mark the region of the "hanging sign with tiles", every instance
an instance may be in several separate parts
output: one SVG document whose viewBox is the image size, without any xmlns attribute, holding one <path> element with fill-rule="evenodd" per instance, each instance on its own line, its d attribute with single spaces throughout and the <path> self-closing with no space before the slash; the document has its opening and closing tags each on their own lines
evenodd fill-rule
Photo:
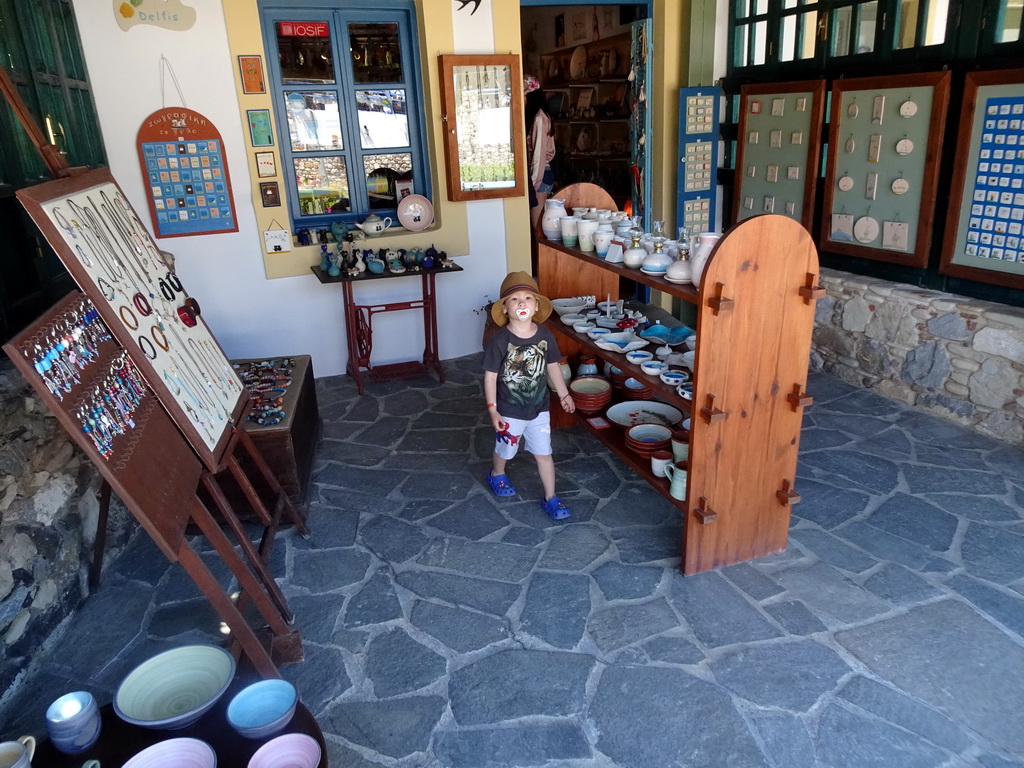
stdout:
<svg viewBox="0 0 1024 768">
<path fill-rule="evenodd" d="M 719 116 L 722 91 L 717 87 L 689 87 L 680 89 L 679 140 L 679 155 L 680 168 L 677 186 L 676 225 L 687 227 L 691 234 L 712 231 L 716 223 L 717 173 L 719 149 Z"/>
<path fill-rule="evenodd" d="M 144 120 L 137 137 L 138 151 L 146 184 L 147 196 L 156 236 L 162 238 L 238 231 L 223 141 L 219 132 L 210 120 L 195 111 L 179 106 L 156 111 Z"/>
</svg>

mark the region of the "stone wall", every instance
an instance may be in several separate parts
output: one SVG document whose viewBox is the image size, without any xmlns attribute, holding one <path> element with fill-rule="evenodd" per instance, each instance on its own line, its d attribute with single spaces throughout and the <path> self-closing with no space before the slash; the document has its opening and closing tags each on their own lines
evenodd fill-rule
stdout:
<svg viewBox="0 0 1024 768">
<path fill-rule="evenodd" d="M 0 697 L 2 697 L 42 644 L 88 595 L 87 578 L 97 526 L 99 475 L 10 362 L 0 356 Z M 120 548 L 138 528 L 120 502 L 111 504 L 107 551 Z"/>
<path fill-rule="evenodd" d="M 1024 309 L 891 282 L 823 268 L 820 282 L 829 295 L 817 302 L 811 365 L 859 387 L 867 388 L 1013 444 L 1024 445 Z"/>
</svg>

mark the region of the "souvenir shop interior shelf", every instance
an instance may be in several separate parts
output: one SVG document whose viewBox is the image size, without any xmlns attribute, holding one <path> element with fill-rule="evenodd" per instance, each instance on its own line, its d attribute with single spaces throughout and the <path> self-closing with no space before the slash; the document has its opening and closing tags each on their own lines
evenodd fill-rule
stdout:
<svg viewBox="0 0 1024 768">
<path fill-rule="evenodd" d="M 78 284 L 90 298 L 104 322 L 138 368 L 205 464 L 215 470 L 228 444 L 231 429 L 247 404 L 248 394 L 200 314 L 200 304 L 188 294 L 108 170 L 100 170 L 20 190 L 16 194 Z"/>
</svg>

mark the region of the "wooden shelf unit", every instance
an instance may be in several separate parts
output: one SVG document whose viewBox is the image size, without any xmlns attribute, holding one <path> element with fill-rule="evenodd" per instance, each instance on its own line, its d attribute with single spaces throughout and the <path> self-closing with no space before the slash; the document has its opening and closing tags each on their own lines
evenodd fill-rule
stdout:
<svg viewBox="0 0 1024 768">
<path fill-rule="evenodd" d="M 626 448 L 618 427 L 596 430 L 582 420 L 587 429 L 685 513 L 681 570 L 690 575 L 779 552 L 786 547 L 791 505 L 799 501 L 794 485 L 803 409 L 811 403 L 806 385 L 815 300 L 824 294 L 817 286 L 818 256 L 811 235 L 794 221 L 778 214 L 750 218 L 733 228 L 720 240 L 707 264 L 699 291 L 691 285 L 677 285 L 543 239 L 538 246 L 538 283 L 543 293 L 552 298 L 591 294 L 617 300 L 620 277 L 626 277 L 698 306 L 693 401 L 687 401 L 625 360 L 625 355 L 605 351 L 557 320 L 550 322 L 564 354 L 574 357 L 585 351 L 655 384 L 655 397 L 691 413 L 691 442 L 686 501 L 671 499 L 667 480 L 653 477 L 647 460 Z M 557 419 L 553 408 L 553 423 L 557 428 L 575 419 Z"/>
</svg>

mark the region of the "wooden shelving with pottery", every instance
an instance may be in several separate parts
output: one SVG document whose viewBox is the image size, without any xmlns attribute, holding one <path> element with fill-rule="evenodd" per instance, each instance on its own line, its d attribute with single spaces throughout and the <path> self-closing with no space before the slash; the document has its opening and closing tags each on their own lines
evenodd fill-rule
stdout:
<svg viewBox="0 0 1024 768">
<path fill-rule="evenodd" d="M 585 295 L 619 298 L 619 281 L 623 276 L 698 306 L 697 340 L 692 404 L 661 386 L 654 396 L 691 412 L 691 442 L 686 501 L 671 500 L 684 511 L 681 571 L 693 574 L 776 553 L 786 548 L 791 506 L 800 500 L 794 485 L 803 409 L 811 403 L 806 386 L 815 300 L 825 294 L 817 285 L 818 255 L 809 232 L 785 216 L 767 215 L 748 219 L 727 232 L 712 251 L 698 289 L 665 281 L 542 238 L 538 248 L 538 283 L 543 293 L 552 298 Z M 584 351 L 632 372 L 623 355 L 605 351 L 556 320 L 549 326 L 557 333 L 562 352 L 572 357 Z M 615 427 L 591 432 L 667 497 L 668 483 L 654 476 L 638 455 L 627 449 Z"/>
</svg>

